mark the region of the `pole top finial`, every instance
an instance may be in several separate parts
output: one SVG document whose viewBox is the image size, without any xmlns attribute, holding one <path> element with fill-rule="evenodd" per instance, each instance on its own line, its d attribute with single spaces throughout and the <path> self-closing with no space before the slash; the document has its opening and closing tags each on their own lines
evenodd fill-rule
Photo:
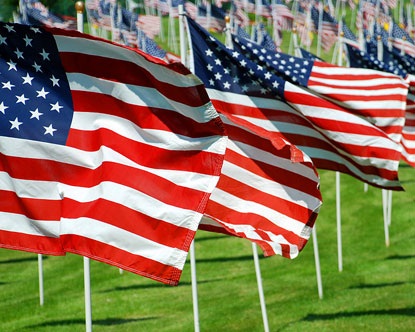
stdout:
<svg viewBox="0 0 415 332">
<path fill-rule="evenodd" d="M 75 4 L 75 8 L 78 14 L 79 13 L 83 13 L 84 9 L 84 2 L 82 1 L 77 1 Z"/>
<path fill-rule="evenodd" d="M 230 16 L 228 15 L 226 16 L 225 17 L 225 23 L 230 23 Z"/>
</svg>

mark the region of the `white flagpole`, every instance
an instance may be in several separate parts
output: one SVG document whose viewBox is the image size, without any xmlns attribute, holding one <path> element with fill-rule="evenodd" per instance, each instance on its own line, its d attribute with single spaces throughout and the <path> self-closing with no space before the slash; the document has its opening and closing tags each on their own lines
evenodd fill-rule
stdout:
<svg viewBox="0 0 415 332">
<path fill-rule="evenodd" d="M 194 319 L 194 332 L 200 332 L 199 310 L 198 305 L 197 277 L 196 272 L 196 261 L 195 256 L 194 239 L 190 246 L 190 251 L 189 249 L 190 257 L 191 278 L 192 292 L 193 309 Z M 179 26 L 180 50 L 181 62 L 187 67 L 186 52 L 185 36 L 184 17 L 184 9 L 182 4 L 178 5 L 179 17 Z M 192 72 L 194 70 L 190 69 Z"/>
<path fill-rule="evenodd" d="M 190 260 L 191 274 L 192 296 L 193 303 L 194 323 L 194 330 L 195 332 L 199 332 L 200 330 L 199 314 L 198 303 L 197 279 L 196 270 L 196 261 L 195 256 L 194 241 L 192 241 L 190 248 Z"/>
<path fill-rule="evenodd" d="M 269 326 L 266 307 L 265 299 L 264 294 L 261 274 L 259 262 L 257 247 L 255 243 L 252 243 L 254 262 L 257 280 L 258 290 L 260 301 L 261 308 L 264 327 L 264 332 L 269 332 Z"/>
<path fill-rule="evenodd" d="M 85 308 L 85 322 L 86 332 L 92 332 L 92 311 L 91 298 L 90 275 L 90 262 L 88 257 L 84 257 L 83 262 L 84 260 L 84 286 Z M 78 1 L 75 3 L 75 7 L 77 14 L 77 29 L 79 32 L 83 32 L 83 17 L 84 5 L 83 1 Z"/>
<path fill-rule="evenodd" d="M 338 270 L 341 271 L 343 270 L 342 249 L 342 243 L 341 220 L 341 206 L 340 183 L 340 172 L 336 171 L 336 215 L 337 231 L 338 253 Z M 338 43 L 339 44 L 338 51 L 338 57 L 337 62 L 340 67 L 342 64 L 343 48 L 342 41 L 342 36 L 343 32 L 340 29 Z"/>
<path fill-rule="evenodd" d="M 323 297 L 323 288 L 322 283 L 321 270 L 319 256 L 318 244 L 317 237 L 316 226 L 315 224 L 312 230 L 312 237 L 314 253 L 315 261 L 316 272 L 317 284 L 319 298 L 322 299 Z"/>
<path fill-rule="evenodd" d="M 42 254 L 38 254 L 38 262 L 39 280 L 39 293 L 40 305 L 43 306 L 44 302 L 44 295 L 43 276 L 43 258 Z"/>
</svg>

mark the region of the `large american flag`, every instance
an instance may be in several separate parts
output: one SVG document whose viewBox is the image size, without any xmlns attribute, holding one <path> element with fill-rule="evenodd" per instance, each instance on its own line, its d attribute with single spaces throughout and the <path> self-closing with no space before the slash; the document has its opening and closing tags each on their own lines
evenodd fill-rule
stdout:
<svg viewBox="0 0 415 332">
<path fill-rule="evenodd" d="M 402 77 L 389 73 L 363 68 L 352 68 L 332 65 L 322 61 L 301 58 L 279 52 L 271 52 L 245 39 L 233 36 L 233 43 L 247 56 L 261 64 L 265 67 L 293 83 L 308 88 L 313 92 L 357 115 L 362 116 L 385 132 L 398 143 L 400 140 L 405 119 L 406 100 L 408 92 L 408 84 Z"/>
<path fill-rule="evenodd" d="M 335 104 L 318 96 L 275 75 L 265 67 L 248 59 L 239 51 L 226 48 L 207 33 L 205 37 L 211 46 L 200 46 L 200 54 L 206 53 L 205 57 L 195 64 L 195 72 L 205 84 L 211 98 L 217 109 L 220 98 L 214 96 L 211 91 L 219 89 L 229 92 L 226 107 L 220 108 L 221 112 L 226 111 L 246 120 L 257 126 L 282 135 L 289 141 L 299 147 L 312 158 L 317 167 L 346 173 L 377 187 L 402 190 L 398 177 L 398 168 L 400 156 L 400 149 L 398 144 L 390 139 L 385 133 L 367 121 Z M 239 71 L 245 72 L 247 84 L 243 81 L 244 77 L 235 74 Z M 210 54 L 214 54 L 214 59 L 208 62 Z M 241 97 L 240 94 L 249 94 L 249 98 Z M 215 54 L 215 47 L 219 49 Z"/>
<path fill-rule="evenodd" d="M 219 227 L 236 236 L 249 239 L 260 245 L 266 255 L 278 254 L 291 258 L 296 257 L 309 239 L 321 202 L 318 175 L 309 157 L 277 133 L 261 128 L 237 115 L 232 114 L 233 110 L 250 113 L 262 111 L 254 103 L 254 99 L 243 91 L 261 90 L 258 82 L 252 79 L 246 68 L 240 68 L 229 61 L 227 53 L 223 51 L 223 46 L 192 20 L 188 19 L 192 44 L 193 61 L 194 71 L 204 81 L 215 108 L 219 111 L 226 126 L 229 138 L 222 173 L 218 184 L 209 200 L 205 216 L 200 227 L 204 229 L 215 230 Z"/>
<path fill-rule="evenodd" d="M 203 214 L 209 197 L 219 178 L 226 146 L 224 127 L 210 101 L 201 81 L 180 64 L 168 65 L 141 52 L 73 31 L 0 23 L 0 243 L 1 247 L 47 254 L 61 255 L 71 251 L 171 285 L 178 283 L 190 246 Z"/>
</svg>

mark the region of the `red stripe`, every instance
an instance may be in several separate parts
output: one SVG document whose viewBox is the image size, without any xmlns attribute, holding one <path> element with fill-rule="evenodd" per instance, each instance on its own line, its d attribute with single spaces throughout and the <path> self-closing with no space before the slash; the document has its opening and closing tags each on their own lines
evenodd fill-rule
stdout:
<svg viewBox="0 0 415 332">
<path fill-rule="evenodd" d="M 141 128 L 163 130 L 169 132 L 173 132 L 182 135 L 197 138 L 215 135 L 223 135 L 223 126 L 220 120 L 216 118 L 205 123 L 199 123 L 192 119 L 174 111 L 158 108 L 146 106 L 139 106 L 127 103 L 108 95 L 98 93 L 79 91 L 72 91 L 73 102 L 76 112 L 94 112 L 100 114 L 105 114 L 127 119 Z M 154 98 L 162 98 L 159 96 L 155 95 Z"/>
<path fill-rule="evenodd" d="M 35 198 L 18 197 L 16 193 L 11 191 L 0 190 L 0 211 L 5 212 L 19 214 L 23 215 L 30 219 L 37 220 L 48 221 L 59 221 L 61 214 L 61 200 L 51 200 Z"/>
<path fill-rule="evenodd" d="M 65 255 L 65 252 L 61 246 L 60 239 L 56 238 L 49 237 L 45 235 L 40 236 L 2 230 L 0 230 L 0 247 L 8 249 L 25 251 L 30 252 L 48 255 Z"/>
<path fill-rule="evenodd" d="M 106 80 L 110 81 L 119 82 L 120 77 L 122 77 L 122 83 L 127 84 L 131 84 L 156 89 L 169 99 L 188 105 L 196 107 L 206 104 L 209 100 L 202 84 L 185 87 L 181 87 L 165 82 L 157 80 L 146 68 L 131 62 L 105 57 L 87 55 L 79 53 L 68 52 L 62 53 L 61 51 L 60 56 L 64 69 L 68 73 L 81 73 Z"/>
<path fill-rule="evenodd" d="M 0 162 L 0 171 L 7 171 L 12 178 L 48 181 L 55 181 L 73 186 L 88 187 L 92 187 L 98 185 L 103 182 L 112 182 L 127 186 L 170 205 L 185 208 L 193 207 L 197 212 L 203 212 L 203 207 L 201 203 L 205 198 L 206 193 L 193 189 L 179 186 L 174 184 L 170 181 L 159 177 L 147 171 L 137 169 L 123 165 L 110 162 L 105 162 L 94 170 L 74 165 L 53 161 L 22 158 L 8 156 L 9 163 L 14 167 L 11 169 L 4 169 L 4 165 Z"/>
<path fill-rule="evenodd" d="M 100 199 L 90 202 L 79 202 L 72 199 L 64 198 L 62 205 L 62 218 L 76 219 L 84 217 L 94 219 L 104 223 L 109 224 L 124 230 L 138 235 L 155 242 L 171 247 L 180 247 L 183 242 L 189 235 L 189 229 L 157 219 L 151 217 L 118 203 L 113 202 L 105 199 Z"/>
<path fill-rule="evenodd" d="M 298 236 L 294 233 L 289 231 L 283 227 L 280 227 L 274 224 L 259 214 L 249 213 L 243 213 L 243 218 L 241 218 L 241 212 L 233 210 L 221 204 L 219 204 L 213 201 L 209 201 L 209 203 L 205 215 L 223 223 L 228 223 L 234 225 L 248 225 L 254 227 L 256 232 L 263 231 L 267 231 L 283 236 L 286 240 L 294 245 L 298 243 L 302 243 L 303 239 Z M 245 238 L 247 234 L 235 231 L 231 228 L 227 228 L 226 224 L 222 224 L 229 232 L 234 234 L 237 236 Z"/>
<path fill-rule="evenodd" d="M 129 252 L 110 245 L 77 235 L 61 235 L 64 251 L 81 255 L 99 261 L 122 268 L 123 269 L 151 279 L 172 285 L 177 285 L 181 275 L 182 271 L 178 269 L 147 258 L 139 255 L 135 255 Z"/>
<path fill-rule="evenodd" d="M 199 150 L 191 150 L 187 151 L 181 150 L 167 150 L 144 143 L 131 140 L 105 128 L 92 131 L 87 131 L 71 129 L 68 136 L 67 145 L 83 151 L 97 151 L 104 146 L 114 150 L 136 163 L 143 166 L 159 169 L 165 169 L 185 171 L 219 176 L 220 172 L 219 162 L 223 157 L 220 155 Z"/>
</svg>

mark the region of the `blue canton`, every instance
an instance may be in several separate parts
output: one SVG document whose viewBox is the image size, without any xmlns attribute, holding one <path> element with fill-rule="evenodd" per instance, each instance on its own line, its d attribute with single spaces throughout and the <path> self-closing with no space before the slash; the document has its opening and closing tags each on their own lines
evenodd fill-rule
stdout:
<svg viewBox="0 0 415 332">
<path fill-rule="evenodd" d="M 232 35 L 233 44 L 235 49 L 239 49 L 244 55 L 252 61 L 264 66 L 274 74 L 279 76 L 285 80 L 302 86 L 307 87 L 308 82 L 314 62 L 313 60 L 305 59 L 278 52 L 274 52 L 242 38 Z"/>
<path fill-rule="evenodd" d="M 231 92 L 255 97 L 278 98 L 283 99 L 285 81 L 271 73 L 264 67 L 254 63 L 248 59 L 242 54 L 235 50 L 228 48 L 212 36 L 204 29 L 188 17 L 189 26 L 192 42 L 192 48 L 194 60 L 194 69 L 195 73 L 203 82 L 206 88 L 227 92 Z"/>
<path fill-rule="evenodd" d="M 5 136 L 59 144 L 65 145 L 73 116 L 73 108 L 71 92 L 65 72 L 60 61 L 58 50 L 53 36 L 40 28 L 14 24 L 0 23 L 0 135 Z"/>
</svg>

